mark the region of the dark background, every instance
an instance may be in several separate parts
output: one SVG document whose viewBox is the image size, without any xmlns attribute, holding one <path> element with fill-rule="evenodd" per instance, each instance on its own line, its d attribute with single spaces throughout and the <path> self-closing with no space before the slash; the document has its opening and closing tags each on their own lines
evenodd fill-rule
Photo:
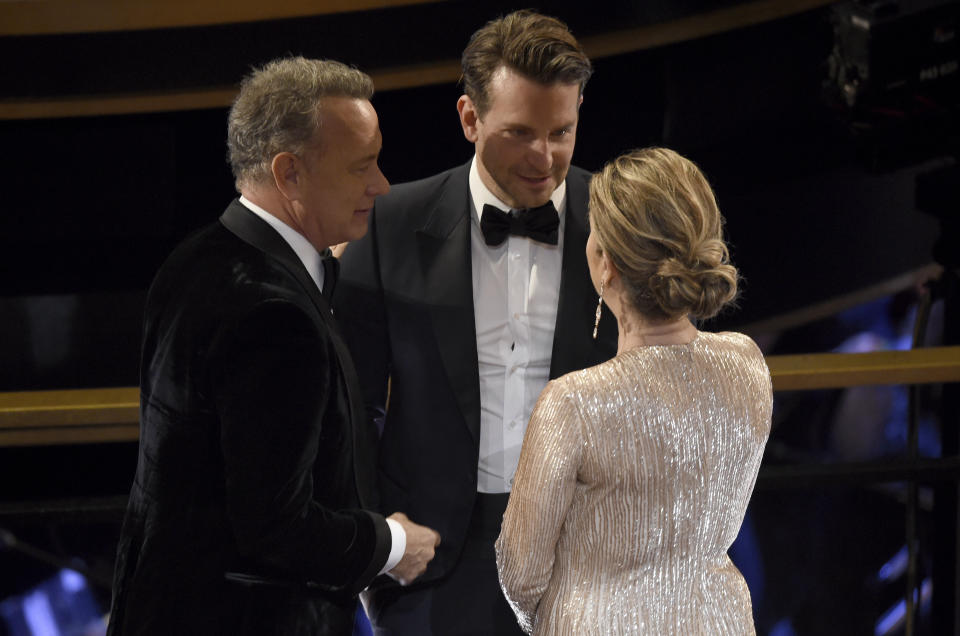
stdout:
<svg viewBox="0 0 960 636">
<path fill-rule="evenodd" d="M 676 44 L 598 59 L 582 105 L 574 163 L 592 171 L 625 149 L 667 144 L 700 164 L 716 190 L 734 260 L 745 280 L 739 308 L 705 326 L 709 329 L 744 329 L 769 346 L 767 353 L 830 350 L 850 332 L 810 329 L 799 337 L 776 327 L 777 318 L 887 281 L 931 263 L 942 225 L 929 210 L 957 210 L 956 189 L 944 188 L 918 210 L 916 177 L 957 165 L 957 74 L 922 83 L 916 71 L 932 60 L 957 54 L 956 38 L 933 51 L 927 34 L 934 25 L 957 25 L 958 2 L 861 2 L 835 5 Z M 226 109 L 0 122 L 0 391 L 136 385 L 142 306 L 150 279 L 168 252 L 190 231 L 216 219 L 235 194 L 225 155 Z M 457 58 L 470 35 L 484 21 L 519 6 L 512 2 L 454 2 L 249 24 L 74 35 L 0 37 L 0 100 L 180 90 L 235 85 L 251 66 L 288 53 L 339 59 L 367 70 Z M 836 578 L 842 569 L 798 571 L 795 563 L 770 558 L 798 546 L 842 560 L 843 546 L 868 532 L 878 536 L 844 572 L 860 580 L 902 541 L 902 531 L 883 521 L 903 514 L 886 494 L 856 491 L 812 496 L 758 492 L 760 530 L 771 517 L 785 521 L 762 533 L 769 593 L 782 597 L 763 621 L 795 611 L 809 613 L 815 600 L 828 618 L 835 610 L 810 590 Z M 448 84 L 379 92 L 374 98 L 384 138 L 381 168 L 393 183 L 426 176 L 468 160 L 473 149 L 463 138 L 455 109 L 460 87 Z M 0 503 L 8 505 L 64 498 L 124 495 L 137 461 L 134 443 L 77 447 L 0 448 Z M 618 29 L 670 22 L 738 2 L 544 2 L 539 9 L 564 19 L 581 39 Z M 0 515 L 5 524 L 58 554 L 85 553 L 88 565 L 109 575 L 117 516 L 107 513 L 52 523 L 41 514 Z M 836 51 L 846 41 L 852 51 L 867 51 L 872 81 L 852 106 L 839 89 Z M 22 555 L 0 551 L 0 598 L 19 592 L 50 573 Z M 850 45 L 838 24 L 853 9 L 879 16 L 872 42 Z M 854 511 L 854 521 L 833 532 L 797 522 L 840 510 Z M 877 592 L 860 607 L 874 617 L 888 600 Z M 835 623 L 812 622 L 809 633 L 849 633 Z"/>
<path fill-rule="evenodd" d="M 955 90 L 929 98 L 936 112 L 917 114 L 916 89 L 884 100 L 882 107 L 897 114 L 853 113 L 831 98 L 828 59 L 836 41 L 829 7 L 713 36 L 594 61 L 597 69 L 586 90 L 574 163 L 593 171 L 624 150 L 656 143 L 671 146 L 699 163 L 715 186 L 735 259 L 746 281 L 739 310 L 714 326 L 738 328 L 863 288 L 930 263 L 937 221 L 915 209 L 915 176 L 949 157 L 956 143 Z M 235 193 L 225 158 L 225 108 L 183 112 L 0 122 L 0 182 L 4 198 L 0 229 L 0 390 L 135 385 L 140 312 L 146 287 L 165 255 L 187 232 L 216 218 Z M 472 30 L 508 4 L 449 3 L 263 23 L 122 33 L 0 37 L 0 58 L 21 62 L 0 66 L 0 99 L 234 85 L 250 66 L 287 53 L 337 57 L 366 69 L 457 57 Z M 462 136 L 455 108 L 460 88 L 452 83 L 378 93 L 374 98 L 384 137 L 382 170 L 393 183 L 426 176 L 469 159 L 472 149 Z M 617 2 L 602 10 L 580 3 L 561 3 L 548 9 L 567 20 L 579 37 L 683 17 L 717 4 L 655 2 L 642 11 Z"/>
</svg>

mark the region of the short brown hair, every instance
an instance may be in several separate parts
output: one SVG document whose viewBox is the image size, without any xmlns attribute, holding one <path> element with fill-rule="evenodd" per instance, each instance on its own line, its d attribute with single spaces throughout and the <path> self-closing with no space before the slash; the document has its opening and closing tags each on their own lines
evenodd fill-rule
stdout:
<svg viewBox="0 0 960 636">
<path fill-rule="evenodd" d="M 369 100 L 374 92 L 373 81 L 365 73 L 336 61 L 290 57 L 275 60 L 256 70 L 243 79 L 239 92 L 229 112 L 227 141 L 229 161 L 238 189 L 242 184 L 260 181 L 268 177 L 273 156 L 281 152 L 301 152 L 319 130 L 321 114 L 320 103 L 323 97 L 346 97 Z"/>
<path fill-rule="evenodd" d="M 488 87 L 492 76 L 500 67 L 507 67 L 533 80 L 546 85 L 556 83 L 579 84 L 581 95 L 592 72 L 592 64 L 566 25 L 558 19 L 526 10 L 521 10 L 491 21 L 473 34 L 462 56 L 462 80 L 465 92 L 473 102 L 480 116 L 485 115 L 490 105 Z"/>
<path fill-rule="evenodd" d="M 700 170 L 693 162 L 666 148 L 647 148 L 630 152 L 610 162 L 592 178 L 590 185 L 590 213 L 596 243 L 609 257 L 624 281 L 628 300 L 642 315 L 655 320 L 673 319 L 686 314 L 703 319 L 712 317 L 737 296 L 738 272 L 729 262 L 729 252 L 722 236 L 723 220 L 710 185 Z"/>
</svg>

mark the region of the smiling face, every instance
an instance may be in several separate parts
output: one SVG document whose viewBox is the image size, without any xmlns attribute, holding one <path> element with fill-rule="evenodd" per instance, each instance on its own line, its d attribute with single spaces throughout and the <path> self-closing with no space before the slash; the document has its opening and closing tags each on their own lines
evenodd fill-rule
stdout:
<svg viewBox="0 0 960 636">
<path fill-rule="evenodd" d="M 480 177 L 493 194 L 513 208 L 528 208 L 545 204 L 566 176 L 574 149 L 580 101 L 580 85 L 558 83 L 546 85 L 531 80 L 508 68 L 502 67 L 493 75 L 488 86 L 490 107 L 481 117 L 472 100 L 466 94 L 459 99 L 458 106 L 465 137 L 475 143 Z"/>
<path fill-rule="evenodd" d="M 370 211 L 376 197 L 389 191 L 389 184 L 380 170 L 377 162 L 382 143 L 376 112 L 368 100 L 343 97 L 329 97 L 321 102 L 319 142 L 311 143 L 298 159 L 296 172 L 297 194 L 292 213 L 300 232 L 319 250 L 340 243 L 359 239 L 366 233 Z"/>
</svg>

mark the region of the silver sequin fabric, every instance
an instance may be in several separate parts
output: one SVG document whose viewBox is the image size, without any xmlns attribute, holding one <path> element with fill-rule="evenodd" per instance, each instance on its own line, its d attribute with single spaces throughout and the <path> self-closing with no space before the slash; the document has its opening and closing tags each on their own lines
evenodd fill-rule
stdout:
<svg viewBox="0 0 960 636">
<path fill-rule="evenodd" d="M 771 424 L 772 390 L 769 371 L 756 344 L 744 334 L 699 332 L 689 344 L 641 347 L 623 352 L 608 362 L 552 380 L 541 395 L 526 431 L 519 466 L 496 548 L 501 585 L 525 632 L 540 635 L 684 634 L 737 635 L 755 634 L 749 589 L 726 553 L 739 531 L 754 485 Z"/>
</svg>

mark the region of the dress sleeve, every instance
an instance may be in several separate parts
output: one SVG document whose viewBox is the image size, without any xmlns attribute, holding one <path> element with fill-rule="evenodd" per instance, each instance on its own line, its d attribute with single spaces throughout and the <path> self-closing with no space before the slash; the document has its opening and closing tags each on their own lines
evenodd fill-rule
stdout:
<svg viewBox="0 0 960 636">
<path fill-rule="evenodd" d="M 523 629 L 529 634 L 533 630 L 538 606 L 551 578 L 555 557 L 555 550 L 575 488 L 582 450 L 581 422 L 574 396 L 564 389 L 561 379 L 549 383 L 538 400 L 525 434 L 519 465 L 504 518 L 501 533 L 496 543 L 496 554 L 501 586 Z"/>
</svg>

